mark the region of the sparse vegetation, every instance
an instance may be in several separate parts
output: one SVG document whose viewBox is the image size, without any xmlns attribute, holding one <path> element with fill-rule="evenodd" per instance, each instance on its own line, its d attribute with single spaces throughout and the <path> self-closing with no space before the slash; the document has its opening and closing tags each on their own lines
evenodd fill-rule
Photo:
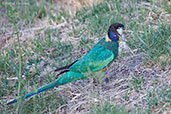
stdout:
<svg viewBox="0 0 171 114">
<path fill-rule="evenodd" d="M 144 82 L 144 80 L 143 76 L 139 77 L 141 78 L 133 77 L 132 82 L 132 88 L 130 89 L 135 89 L 137 92 L 141 90 L 142 90 L 142 86 Z"/>
<path fill-rule="evenodd" d="M 90 6 L 83 6 L 76 11 L 70 6 L 55 0 L 45 1 L 27 0 L 19 1 L 3 0 L 0 4 L 0 51 L 0 110 L 2 114 L 15 112 L 18 113 L 74 113 L 76 112 L 81 113 L 112 114 L 143 113 L 169 113 L 171 108 L 170 71 L 171 66 L 170 51 L 171 34 L 170 17 L 171 8 L 169 0 L 140 0 L 107 0 L 99 2 Z M 74 82 L 46 92 L 27 100 L 23 100 L 15 105 L 6 105 L 7 101 L 18 96 L 24 95 L 54 80 L 57 78 L 54 69 L 67 65 L 83 56 L 92 48 L 94 44 L 104 36 L 109 26 L 112 22 L 122 22 L 125 26 L 125 36 L 126 42 L 134 54 L 127 52 L 121 53 L 119 57 L 106 73 L 101 83 L 94 87 L 91 78 L 81 81 Z M 62 8 L 58 6 L 63 5 Z"/>
<path fill-rule="evenodd" d="M 113 105 L 111 105 L 108 103 L 107 103 L 103 106 L 96 106 L 95 111 L 91 113 L 98 114 L 128 114 L 128 112 L 125 108 L 121 107 L 117 107 Z"/>
</svg>

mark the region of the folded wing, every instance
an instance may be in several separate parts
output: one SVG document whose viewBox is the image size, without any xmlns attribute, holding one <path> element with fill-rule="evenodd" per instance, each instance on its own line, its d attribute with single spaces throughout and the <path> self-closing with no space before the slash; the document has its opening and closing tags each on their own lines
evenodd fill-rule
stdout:
<svg viewBox="0 0 171 114">
<path fill-rule="evenodd" d="M 75 63 L 75 64 L 70 67 L 70 71 L 80 72 L 84 73 L 90 71 L 94 72 L 98 71 L 102 69 L 110 63 L 114 59 L 114 55 L 112 51 L 108 50 L 108 49 L 103 47 L 101 44 L 97 44 L 94 48 L 81 59 Z"/>
</svg>

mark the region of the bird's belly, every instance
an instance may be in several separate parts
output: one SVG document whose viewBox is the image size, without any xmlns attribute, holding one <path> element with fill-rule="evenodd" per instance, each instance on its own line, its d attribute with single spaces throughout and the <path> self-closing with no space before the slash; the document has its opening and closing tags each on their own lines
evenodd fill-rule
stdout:
<svg viewBox="0 0 171 114">
<path fill-rule="evenodd" d="M 109 64 L 99 71 L 103 72 L 106 71 L 109 66 L 115 61 L 113 59 Z"/>
</svg>

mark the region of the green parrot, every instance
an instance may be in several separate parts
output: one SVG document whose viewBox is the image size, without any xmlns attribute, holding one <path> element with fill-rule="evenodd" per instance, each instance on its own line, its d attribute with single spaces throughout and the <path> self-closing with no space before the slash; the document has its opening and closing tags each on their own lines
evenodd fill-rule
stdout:
<svg viewBox="0 0 171 114">
<path fill-rule="evenodd" d="M 32 92 L 26 95 L 21 97 L 22 98 L 28 98 L 43 92 L 58 86 L 66 84 L 70 82 L 73 82 L 77 80 L 84 79 L 86 78 L 89 72 L 94 72 L 92 73 L 100 72 L 104 72 L 109 66 L 114 61 L 118 54 L 119 44 L 119 39 L 122 35 L 124 27 L 124 25 L 120 23 L 114 23 L 110 25 L 107 35 L 96 44 L 84 57 L 77 61 L 76 61 L 67 67 L 63 67 L 62 69 L 68 68 L 66 69 L 67 73 L 60 77 L 54 81 L 38 89 L 34 92 Z M 8 105 L 17 102 L 17 99 L 15 99 L 7 103 Z M 57 69 L 56 71 L 60 70 L 61 69 Z"/>
</svg>

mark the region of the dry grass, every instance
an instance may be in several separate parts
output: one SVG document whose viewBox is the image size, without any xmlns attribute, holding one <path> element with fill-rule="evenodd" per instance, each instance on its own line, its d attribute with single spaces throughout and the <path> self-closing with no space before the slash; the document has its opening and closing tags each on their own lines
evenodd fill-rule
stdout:
<svg viewBox="0 0 171 114">
<path fill-rule="evenodd" d="M 147 100 L 149 96 L 148 97 L 148 92 L 151 91 L 159 89 L 159 90 L 166 86 L 171 86 L 171 81 L 167 75 L 171 75 L 170 68 L 167 68 L 165 72 L 163 72 L 159 69 L 150 68 L 146 68 L 143 64 L 143 60 L 142 58 L 143 54 L 139 53 L 141 54 L 136 54 L 135 56 L 131 56 L 118 59 L 116 61 L 108 70 L 105 75 L 104 78 L 103 82 L 99 84 L 93 82 L 91 78 L 84 80 L 79 81 L 57 88 L 58 92 L 59 90 L 65 98 L 69 99 L 67 103 L 63 105 L 57 110 L 58 114 L 60 112 L 66 113 L 70 112 L 71 114 L 80 113 L 93 113 L 91 112 L 95 107 L 97 105 L 101 105 L 101 106 L 105 105 L 105 103 L 126 107 L 127 110 L 132 113 L 139 112 L 135 110 L 135 109 L 139 107 L 143 109 L 141 109 L 145 114 L 149 106 L 150 101 Z M 159 112 L 159 113 L 164 109 L 169 111 L 169 103 L 165 103 L 157 109 L 152 111 L 154 113 Z M 140 80 L 143 76 L 143 80 L 141 84 L 137 83 L 140 87 L 139 89 L 133 82 L 134 81 L 134 77 Z M 167 92 L 171 91 L 167 88 Z M 156 96 L 160 98 L 159 94 Z M 158 100 L 162 102 L 162 99 Z"/>
</svg>

